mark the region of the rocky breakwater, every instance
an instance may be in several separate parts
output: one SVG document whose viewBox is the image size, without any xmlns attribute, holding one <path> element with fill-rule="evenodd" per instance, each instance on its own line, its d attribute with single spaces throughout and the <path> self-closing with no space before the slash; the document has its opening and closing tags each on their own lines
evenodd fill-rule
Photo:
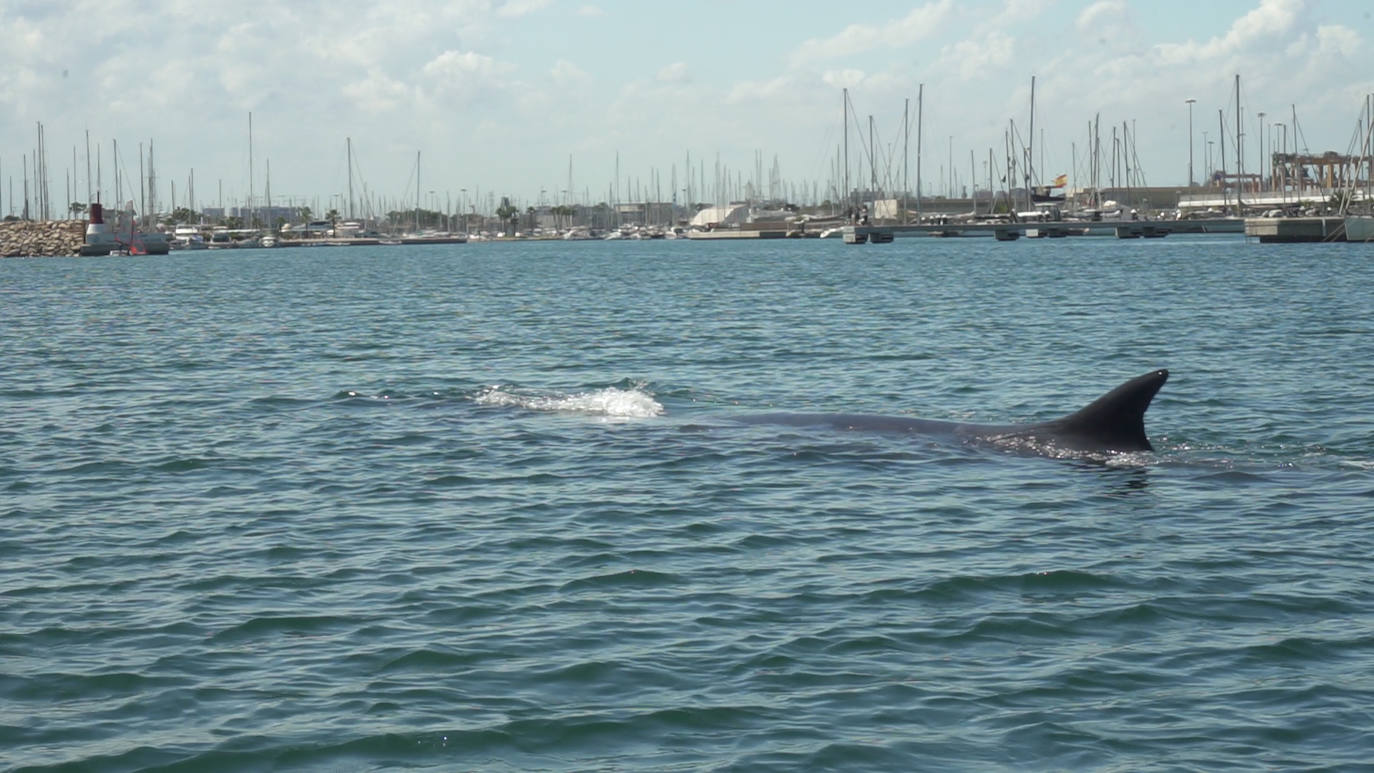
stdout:
<svg viewBox="0 0 1374 773">
<path fill-rule="evenodd" d="M 0 257 L 50 256 L 76 256 L 85 242 L 86 223 L 82 221 L 46 221 L 40 222 L 20 221 L 0 222 Z"/>
</svg>

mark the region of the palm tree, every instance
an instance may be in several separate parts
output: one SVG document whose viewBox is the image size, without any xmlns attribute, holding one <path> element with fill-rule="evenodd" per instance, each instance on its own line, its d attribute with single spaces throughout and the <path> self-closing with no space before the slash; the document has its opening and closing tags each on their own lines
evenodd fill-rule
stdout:
<svg viewBox="0 0 1374 773">
<path fill-rule="evenodd" d="M 551 212 L 555 217 L 555 228 L 561 228 L 565 229 L 572 227 L 572 219 L 576 209 L 569 205 L 559 205 L 552 208 Z"/>
<path fill-rule="evenodd" d="M 504 223 L 511 222 L 511 232 L 515 230 L 519 209 L 512 205 L 508 197 L 502 197 L 501 205 L 496 210 L 496 214 L 500 222 Z"/>
</svg>

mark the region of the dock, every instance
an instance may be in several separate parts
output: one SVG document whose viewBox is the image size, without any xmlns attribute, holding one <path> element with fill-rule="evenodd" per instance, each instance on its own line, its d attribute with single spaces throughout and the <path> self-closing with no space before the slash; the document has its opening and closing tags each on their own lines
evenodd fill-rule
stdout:
<svg viewBox="0 0 1374 773">
<path fill-rule="evenodd" d="M 1168 220 L 1041 221 L 1003 222 L 976 221 L 935 224 L 851 225 L 843 227 L 842 236 L 848 244 L 887 243 L 898 237 L 994 237 L 1000 241 L 1012 241 L 1022 238 L 1060 238 L 1072 236 L 1112 237 L 1121 239 L 1144 238 L 1160 238 L 1177 233 L 1244 233 L 1246 221 L 1236 218 L 1214 218 L 1210 219 Z"/>
<path fill-rule="evenodd" d="M 463 244 L 469 240 L 466 236 L 459 234 L 448 236 L 438 236 L 428 237 L 418 236 L 396 237 L 351 237 L 307 238 L 284 240 L 277 244 L 281 247 L 299 246 L 306 247 L 327 246 L 331 247 L 348 246 L 405 245 L 448 244 Z"/>
<path fill-rule="evenodd" d="M 1337 216 L 1310 216 L 1304 217 L 1251 218 L 1245 220 L 1245 235 L 1250 238 L 1256 238 L 1262 243 L 1339 242 L 1347 241 L 1346 217 Z"/>
</svg>

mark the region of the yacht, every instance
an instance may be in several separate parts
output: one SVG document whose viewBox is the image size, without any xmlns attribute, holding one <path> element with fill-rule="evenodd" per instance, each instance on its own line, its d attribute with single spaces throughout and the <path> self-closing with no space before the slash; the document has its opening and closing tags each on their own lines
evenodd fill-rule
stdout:
<svg viewBox="0 0 1374 773">
<path fill-rule="evenodd" d="M 179 225 L 174 228 L 173 236 L 169 243 L 170 250 L 203 250 L 209 248 L 198 227 L 190 225 Z"/>
</svg>

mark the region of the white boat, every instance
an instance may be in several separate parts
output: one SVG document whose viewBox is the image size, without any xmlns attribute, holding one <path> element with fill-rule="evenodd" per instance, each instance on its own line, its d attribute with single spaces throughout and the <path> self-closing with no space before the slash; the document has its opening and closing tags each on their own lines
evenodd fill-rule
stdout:
<svg viewBox="0 0 1374 773">
<path fill-rule="evenodd" d="M 219 227 L 213 229 L 207 244 L 209 249 L 223 249 L 234 248 L 238 246 L 233 240 L 227 228 Z"/>
<path fill-rule="evenodd" d="M 176 250 L 203 250 L 208 248 L 204 238 L 196 226 L 186 225 L 179 225 L 174 228 L 173 237 L 169 244 L 170 248 Z"/>
<path fill-rule="evenodd" d="M 1347 216 L 1344 221 L 1346 242 L 1374 242 L 1374 215 L 1365 215 L 1363 216 Z"/>
</svg>

